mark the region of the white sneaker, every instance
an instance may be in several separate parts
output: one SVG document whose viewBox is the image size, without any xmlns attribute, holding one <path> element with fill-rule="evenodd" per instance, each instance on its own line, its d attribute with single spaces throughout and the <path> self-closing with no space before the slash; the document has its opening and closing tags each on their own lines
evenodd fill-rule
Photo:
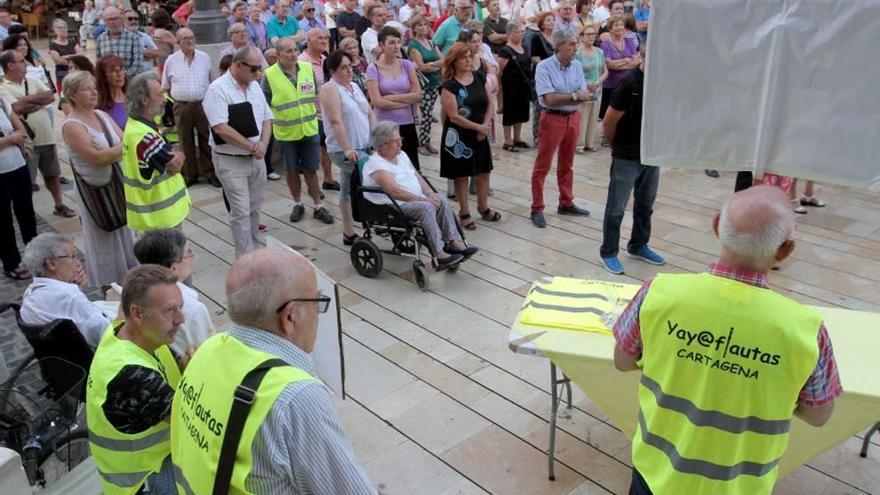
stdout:
<svg viewBox="0 0 880 495">
<path fill-rule="evenodd" d="M 267 178 L 274 181 L 282 179 L 281 178 L 281 176 L 277 173 L 273 171 L 267 174 Z"/>
</svg>

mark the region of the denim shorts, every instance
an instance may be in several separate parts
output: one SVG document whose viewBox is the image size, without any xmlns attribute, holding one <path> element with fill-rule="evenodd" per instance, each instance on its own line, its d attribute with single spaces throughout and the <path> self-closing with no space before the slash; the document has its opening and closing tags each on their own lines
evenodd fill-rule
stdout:
<svg viewBox="0 0 880 495">
<path fill-rule="evenodd" d="M 332 162 L 341 170 L 340 187 L 340 202 L 349 202 L 350 200 L 351 177 L 356 165 L 348 160 L 345 156 L 343 152 L 330 152 L 329 155 Z M 356 150 L 360 154 L 366 153 L 366 150 Z"/>
<path fill-rule="evenodd" d="M 309 172 L 318 171 L 320 164 L 320 158 L 319 137 L 317 134 L 298 141 L 284 141 L 276 140 L 273 146 L 277 146 L 279 155 L 283 165 L 287 171 L 296 172 Z"/>
</svg>

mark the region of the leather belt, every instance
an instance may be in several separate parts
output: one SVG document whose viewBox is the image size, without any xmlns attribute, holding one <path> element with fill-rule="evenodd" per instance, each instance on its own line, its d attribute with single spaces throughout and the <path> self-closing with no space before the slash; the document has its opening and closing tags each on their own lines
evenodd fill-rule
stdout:
<svg viewBox="0 0 880 495">
<path fill-rule="evenodd" d="M 545 109 L 547 108 L 543 109 L 541 111 L 554 115 L 568 116 L 576 112 L 577 112 L 577 110 L 565 111 L 567 110 L 549 109 Z"/>
</svg>

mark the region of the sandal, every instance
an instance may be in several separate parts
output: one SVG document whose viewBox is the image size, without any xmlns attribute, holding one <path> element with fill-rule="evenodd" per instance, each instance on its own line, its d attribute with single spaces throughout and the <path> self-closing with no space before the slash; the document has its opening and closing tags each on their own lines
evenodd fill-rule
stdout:
<svg viewBox="0 0 880 495">
<path fill-rule="evenodd" d="M 807 209 L 803 206 L 798 205 L 798 204 L 797 200 L 792 199 L 794 200 L 791 200 L 791 204 L 793 205 L 793 209 L 794 213 L 801 214 L 806 214 L 808 213 Z"/>
<path fill-rule="evenodd" d="M 817 198 L 813 196 L 802 196 L 799 201 L 801 206 L 820 207 L 824 207 L 827 205 Z"/>
<path fill-rule="evenodd" d="M 518 148 L 529 149 L 532 147 L 524 141 L 514 141 L 514 146 Z"/>
<path fill-rule="evenodd" d="M 4 271 L 4 274 L 8 277 L 12 279 L 21 281 L 26 280 L 31 278 L 31 274 L 27 270 L 20 266 L 10 271 Z"/>
<path fill-rule="evenodd" d="M 66 218 L 72 218 L 76 216 L 76 212 L 67 206 L 62 204 L 63 205 L 57 206 L 54 209 L 53 214 L 59 216 Z"/>
<path fill-rule="evenodd" d="M 485 211 L 479 212 L 483 220 L 492 222 L 496 222 L 500 220 L 501 216 L 499 212 L 495 211 L 488 207 Z"/>
<path fill-rule="evenodd" d="M 356 233 L 349 236 L 347 234 L 343 233 L 343 244 L 346 246 L 351 246 L 361 237 Z"/>
<path fill-rule="evenodd" d="M 505 152 L 506 151 L 517 153 L 519 152 L 519 149 L 513 144 L 503 144 L 502 148 Z"/>
<path fill-rule="evenodd" d="M 476 222 L 472 219 L 470 214 L 466 214 L 462 215 L 460 213 L 459 218 L 461 221 L 461 225 L 463 229 L 470 230 L 475 230 L 477 227 Z"/>
</svg>

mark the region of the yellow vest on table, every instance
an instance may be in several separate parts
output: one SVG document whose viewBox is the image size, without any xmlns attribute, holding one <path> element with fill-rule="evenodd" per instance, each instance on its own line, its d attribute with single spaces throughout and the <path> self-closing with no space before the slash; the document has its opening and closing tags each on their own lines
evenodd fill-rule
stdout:
<svg viewBox="0 0 880 495">
<path fill-rule="evenodd" d="M 128 227 L 134 230 L 145 231 L 176 227 L 184 221 L 190 210 L 190 198 L 183 177 L 178 173 L 173 173 L 167 170 L 160 174 L 155 171 L 149 180 L 143 179 L 140 173 L 137 147 L 147 134 L 159 134 L 155 129 L 137 119 L 129 118 L 126 123 L 123 140 L 123 180 L 126 203 L 126 211 Z"/>
<path fill-rule="evenodd" d="M 318 125 L 316 109 L 316 102 L 317 88 L 311 63 L 298 61 L 297 86 L 293 84 L 277 62 L 264 71 L 272 93 L 270 104 L 274 119 L 272 125 L 274 138 L 281 141 L 295 141 L 318 134 Z"/>
<path fill-rule="evenodd" d="M 816 366 L 818 358 L 817 334 L 822 319 L 816 311 L 767 289 L 704 273 L 681 275 L 660 274 L 654 280 L 641 306 L 640 318 L 643 347 L 642 376 L 639 388 L 640 419 L 633 439 L 632 462 L 654 494 L 738 494 L 747 495 L 770 494 L 776 481 L 778 464 L 788 443 L 790 424 L 800 391 Z"/>
<path fill-rule="evenodd" d="M 164 460 L 171 452 L 168 423 L 163 421 L 140 433 L 129 434 L 118 431 L 105 417 L 102 406 L 107 398 L 107 386 L 126 365 L 135 365 L 154 370 L 162 374 L 169 386 L 176 389 L 180 378 L 180 371 L 168 347 L 164 344 L 151 355 L 132 342 L 117 338 L 116 332 L 123 322 L 117 320 L 109 326 L 102 337 L 94 356 L 89 372 L 86 401 L 87 410 L 86 415 L 89 434 L 89 447 L 102 480 L 103 494 L 108 495 L 130 495 L 136 493 L 149 475 L 159 471 Z"/>
<path fill-rule="evenodd" d="M 203 342 L 187 366 L 172 404 L 171 419 L 171 450 L 178 492 L 183 495 L 212 493 L 221 448 L 229 418 L 235 390 L 249 372 L 260 364 L 278 357 L 249 347 L 226 332 L 214 336 Z M 247 494 L 246 481 L 253 467 L 252 445 L 260 426 L 270 411 L 276 399 L 287 386 L 298 381 L 317 380 L 304 370 L 291 366 L 280 366 L 269 369 L 260 385 L 244 426 L 239 443 L 228 494 Z M 222 369 L 218 368 L 217 363 L 223 363 Z"/>
</svg>

